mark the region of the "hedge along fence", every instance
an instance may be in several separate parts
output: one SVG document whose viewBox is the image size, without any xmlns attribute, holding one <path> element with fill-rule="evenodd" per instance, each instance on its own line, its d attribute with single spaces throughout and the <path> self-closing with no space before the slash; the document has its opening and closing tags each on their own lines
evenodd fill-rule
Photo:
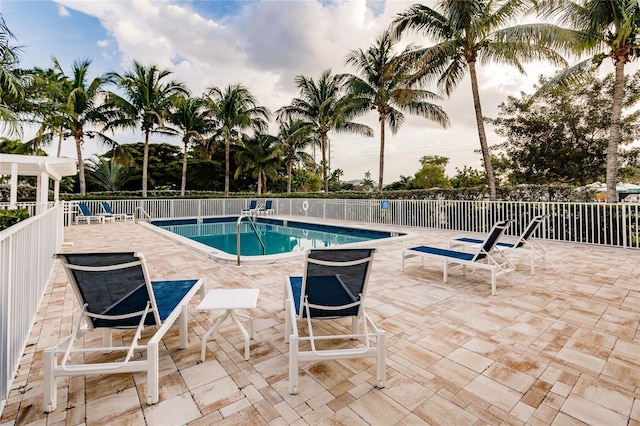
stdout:
<svg viewBox="0 0 640 426">
<path fill-rule="evenodd" d="M 184 197 L 180 197 L 180 191 L 148 191 L 148 198 L 184 198 L 188 199 L 223 198 L 327 198 L 336 199 L 378 199 L 401 200 L 457 200 L 480 201 L 488 199 L 488 192 L 487 188 L 475 188 L 445 189 L 404 190 L 376 192 L 346 191 L 332 192 L 325 194 L 321 192 L 307 193 L 270 193 L 258 195 L 251 192 L 231 193 L 226 197 L 223 192 L 187 191 Z M 567 186 L 545 185 L 523 185 L 515 187 L 497 187 L 497 196 L 499 200 L 508 201 L 525 201 L 536 202 L 540 201 L 555 202 L 592 202 L 596 200 L 596 190 Z M 141 191 L 117 191 L 113 192 L 95 192 L 82 196 L 78 194 L 61 194 L 61 199 L 68 200 L 136 199 L 142 197 Z"/>
<path fill-rule="evenodd" d="M 29 213 L 27 209 L 0 209 L 0 231 L 1 231 L 17 223 L 30 217 Z"/>
</svg>

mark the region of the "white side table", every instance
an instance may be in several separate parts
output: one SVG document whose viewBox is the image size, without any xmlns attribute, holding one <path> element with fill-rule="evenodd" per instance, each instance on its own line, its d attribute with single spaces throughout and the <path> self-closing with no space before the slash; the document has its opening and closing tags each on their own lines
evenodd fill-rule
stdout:
<svg viewBox="0 0 640 426">
<path fill-rule="evenodd" d="M 254 321 L 250 316 L 236 313 L 235 309 L 253 309 L 256 307 L 259 289 L 220 289 L 216 290 L 210 290 L 198 306 L 197 310 L 203 311 L 208 310 L 225 310 L 225 313 L 215 318 L 211 327 L 205 334 L 202 340 L 201 353 L 201 361 L 205 360 L 206 341 L 213 334 L 226 318 L 230 316 L 243 334 L 245 341 L 245 360 L 249 360 L 250 352 L 250 339 L 253 339 L 254 333 Z M 250 320 L 250 335 L 237 317 L 242 317 Z"/>
</svg>

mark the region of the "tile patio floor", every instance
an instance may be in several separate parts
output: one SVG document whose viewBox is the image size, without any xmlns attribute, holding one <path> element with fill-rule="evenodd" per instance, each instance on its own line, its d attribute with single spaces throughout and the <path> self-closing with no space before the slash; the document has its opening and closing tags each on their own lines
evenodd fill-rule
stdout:
<svg viewBox="0 0 640 426">
<path fill-rule="evenodd" d="M 527 257 L 513 257 L 518 267 L 511 285 L 508 278 L 498 278 L 498 296 L 491 296 L 487 271 L 451 272 L 449 283 L 442 283 L 442 265 L 428 261 L 423 268 L 418 260 L 409 258 L 405 272 L 400 272 L 400 249 L 420 242 L 443 246 L 459 233 L 417 229 L 417 237 L 401 242 L 378 244 L 367 296 L 368 313 L 387 334 L 387 388 L 376 389 L 374 359 L 335 361 L 301 365 L 299 395 L 288 395 L 288 347 L 283 341 L 282 276 L 302 273 L 302 258 L 269 265 L 235 265 L 216 262 L 133 223 L 69 226 L 65 231 L 65 240 L 74 243 L 64 251 L 139 251 L 145 255 L 153 279 L 206 277 L 209 288 L 260 288 L 258 307 L 250 313 L 256 320 L 256 337 L 251 346 L 251 359 L 244 362 L 242 336 L 230 321 L 224 323 L 215 341 L 209 341 L 206 362 L 199 362 L 200 340 L 209 327 L 212 314 L 195 311 L 200 296 L 196 296 L 189 311 L 189 349 L 178 350 L 176 328 L 166 335 L 161 355 L 160 403 L 149 407 L 144 401 L 145 376 L 141 374 L 77 377 L 58 381 L 58 410 L 48 415 L 42 412 L 43 350 L 68 334 L 78 307 L 60 264 L 56 264 L 0 424 L 38 425 L 123 424 L 137 425 L 280 424 L 423 424 L 640 425 L 640 251 L 543 241 L 549 253 L 545 268 L 530 276 Z"/>
</svg>

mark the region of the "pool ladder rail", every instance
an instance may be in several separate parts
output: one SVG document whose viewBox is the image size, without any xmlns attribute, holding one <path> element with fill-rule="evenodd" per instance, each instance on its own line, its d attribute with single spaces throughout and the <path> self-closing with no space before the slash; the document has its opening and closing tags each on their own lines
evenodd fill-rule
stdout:
<svg viewBox="0 0 640 426">
<path fill-rule="evenodd" d="M 246 217 L 248 220 L 261 246 L 262 250 L 262 255 L 265 255 L 266 251 L 265 246 L 255 225 L 252 214 L 242 214 L 238 217 L 237 222 L 237 266 L 240 266 L 241 262 L 241 243 L 240 230 L 242 219 Z"/>
</svg>

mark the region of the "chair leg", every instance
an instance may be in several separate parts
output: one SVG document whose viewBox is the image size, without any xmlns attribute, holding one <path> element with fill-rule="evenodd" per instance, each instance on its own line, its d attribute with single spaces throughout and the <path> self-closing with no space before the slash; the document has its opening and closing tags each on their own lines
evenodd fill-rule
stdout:
<svg viewBox="0 0 640 426">
<path fill-rule="evenodd" d="M 299 343 L 297 335 L 291 338 L 289 345 L 289 394 L 296 394 L 298 391 L 298 352 L 299 350 L 298 345 Z"/>
<path fill-rule="evenodd" d="M 285 331 L 284 329 L 285 337 L 285 343 L 289 343 L 289 338 L 292 331 L 292 325 L 290 322 L 290 302 L 288 299 L 285 303 Z"/>
<path fill-rule="evenodd" d="M 157 403 L 159 399 L 159 351 L 157 343 L 151 343 L 147 345 L 147 404 L 152 405 Z"/>
<path fill-rule="evenodd" d="M 359 323 L 358 318 L 357 316 L 353 316 L 352 319 L 352 333 L 353 335 L 357 335 L 359 331 Z M 353 339 L 355 340 L 355 336 Z"/>
<path fill-rule="evenodd" d="M 443 275 L 443 282 L 446 283 L 448 278 L 448 261 L 446 260 L 444 260 Z"/>
<path fill-rule="evenodd" d="M 111 350 L 107 350 L 106 348 L 109 348 L 113 346 L 112 341 L 112 330 L 108 328 L 104 328 L 103 331 L 103 346 L 105 349 L 102 353 L 109 353 L 113 352 Z"/>
<path fill-rule="evenodd" d="M 386 372 L 386 365 L 385 342 L 386 339 L 384 331 L 380 331 L 377 336 L 376 340 L 377 350 L 377 388 L 385 388 Z"/>
<path fill-rule="evenodd" d="M 181 306 L 181 313 L 179 317 L 179 324 L 180 346 L 179 344 L 180 349 L 186 349 L 188 346 L 188 337 L 187 326 L 188 318 L 187 305 L 185 304 Z"/>
<path fill-rule="evenodd" d="M 44 386 L 43 407 L 43 411 L 49 413 L 54 411 L 57 406 L 57 380 L 54 373 L 56 360 L 56 356 L 54 350 L 52 348 L 44 350 Z"/>
</svg>

